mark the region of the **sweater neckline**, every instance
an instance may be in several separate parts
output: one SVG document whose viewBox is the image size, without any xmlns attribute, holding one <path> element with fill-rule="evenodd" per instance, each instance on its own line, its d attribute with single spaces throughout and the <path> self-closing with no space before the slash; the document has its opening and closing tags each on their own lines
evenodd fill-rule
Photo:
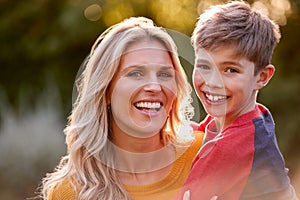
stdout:
<svg viewBox="0 0 300 200">
<path fill-rule="evenodd" d="M 162 190 L 168 187 L 178 180 L 179 176 L 184 169 L 184 165 L 186 160 L 186 152 L 189 147 L 187 147 L 185 151 L 180 155 L 178 157 L 174 162 L 172 168 L 171 166 L 171 170 L 163 177 L 159 180 L 150 184 L 133 186 L 134 185 L 124 185 L 124 187 L 130 192 L 128 193 L 136 194 L 143 193 L 143 195 L 150 193 L 154 193 L 155 191 Z"/>
</svg>

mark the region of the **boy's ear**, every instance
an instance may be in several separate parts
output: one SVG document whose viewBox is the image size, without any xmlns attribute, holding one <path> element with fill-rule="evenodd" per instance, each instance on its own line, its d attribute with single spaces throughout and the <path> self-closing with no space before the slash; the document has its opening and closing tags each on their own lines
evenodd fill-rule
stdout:
<svg viewBox="0 0 300 200">
<path fill-rule="evenodd" d="M 257 91 L 258 90 L 262 88 L 266 85 L 267 85 L 267 84 L 272 77 L 275 71 L 275 67 L 272 65 L 271 64 L 267 65 L 263 70 L 261 70 L 257 76 L 258 78 L 256 84 L 257 89 L 256 87 Z"/>
</svg>

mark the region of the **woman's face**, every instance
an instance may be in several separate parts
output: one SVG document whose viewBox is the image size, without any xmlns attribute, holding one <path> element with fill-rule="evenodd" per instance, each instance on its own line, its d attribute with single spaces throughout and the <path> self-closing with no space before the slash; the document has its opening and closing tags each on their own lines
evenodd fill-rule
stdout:
<svg viewBox="0 0 300 200">
<path fill-rule="evenodd" d="M 139 138 L 149 138 L 159 133 L 165 123 L 176 97 L 177 88 L 175 78 L 175 71 L 171 57 L 169 53 L 163 45 L 157 41 L 146 42 L 138 42 L 130 46 L 122 56 L 121 59 L 118 71 L 113 80 L 108 91 L 108 96 L 112 114 L 112 131 L 115 136 L 119 133 L 126 134 L 132 137 Z"/>
</svg>

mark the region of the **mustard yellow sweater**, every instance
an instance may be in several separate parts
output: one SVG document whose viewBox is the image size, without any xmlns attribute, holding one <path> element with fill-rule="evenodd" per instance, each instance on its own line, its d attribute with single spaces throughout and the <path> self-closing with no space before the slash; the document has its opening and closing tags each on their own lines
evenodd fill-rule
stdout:
<svg viewBox="0 0 300 200">
<path fill-rule="evenodd" d="M 140 186 L 133 186 L 123 185 L 132 198 L 134 200 L 172 200 L 180 190 L 191 168 L 191 165 L 193 160 L 201 146 L 204 134 L 203 132 L 196 132 L 196 139 L 191 145 L 174 163 L 172 167 L 170 172 L 164 177 L 160 180 L 151 184 Z M 51 191 L 49 195 L 48 200 L 76 200 L 76 195 L 70 183 L 65 180 L 63 183 L 57 186 Z"/>
</svg>

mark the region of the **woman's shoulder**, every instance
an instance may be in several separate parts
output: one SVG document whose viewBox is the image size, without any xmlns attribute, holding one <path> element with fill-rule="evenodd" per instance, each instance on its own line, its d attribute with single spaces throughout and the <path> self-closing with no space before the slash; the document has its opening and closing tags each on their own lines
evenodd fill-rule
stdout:
<svg viewBox="0 0 300 200">
<path fill-rule="evenodd" d="M 48 200 L 75 200 L 76 193 L 75 192 L 75 187 L 74 185 L 69 178 L 65 178 L 60 182 L 56 184 L 50 192 L 48 198 Z"/>
<path fill-rule="evenodd" d="M 195 130 L 194 131 L 195 139 L 192 145 L 192 147 L 193 145 L 195 149 L 196 147 L 197 151 L 198 151 L 202 145 L 205 133 L 203 131 Z"/>
<path fill-rule="evenodd" d="M 205 135 L 204 131 L 198 130 L 194 130 L 195 140 L 196 144 L 197 143 L 203 144 L 202 143 L 204 137 L 204 133 Z"/>
<path fill-rule="evenodd" d="M 203 131 L 195 130 L 194 129 L 194 133 L 195 139 L 191 146 L 192 148 L 196 148 L 197 150 L 198 151 L 202 145 L 204 137 L 204 133 Z"/>
<path fill-rule="evenodd" d="M 196 155 L 200 149 L 201 148 L 204 136 L 204 132 L 202 131 L 194 131 L 194 140 L 189 146 L 184 153 L 184 155 L 186 155 L 189 159 L 193 160 Z"/>
</svg>

